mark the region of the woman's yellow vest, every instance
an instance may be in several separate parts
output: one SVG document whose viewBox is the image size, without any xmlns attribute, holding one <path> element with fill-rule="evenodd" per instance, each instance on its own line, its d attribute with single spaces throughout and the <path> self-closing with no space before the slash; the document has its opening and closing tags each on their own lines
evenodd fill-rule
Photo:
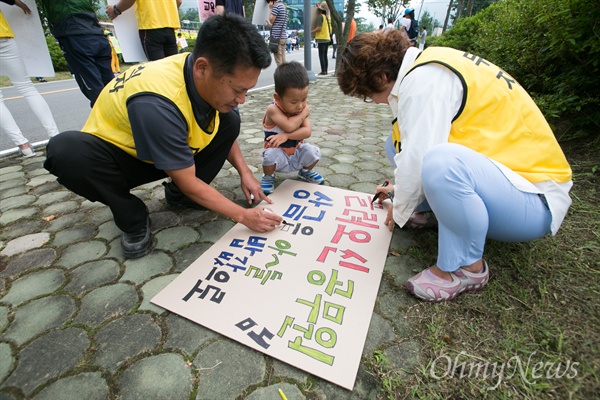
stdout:
<svg viewBox="0 0 600 400">
<path fill-rule="evenodd" d="M 14 34 L 10 26 L 4 16 L 1 10 L 0 11 L 0 38 L 14 38 Z"/>
<path fill-rule="evenodd" d="M 137 0 L 134 6 L 135 7 L 136 17 L 138 24 L 138 29 L 143 30 L 162 28 L 169 28 L 180 29 L 180 23 L 177 5 L 175 0 Z"/>
<path fill-rule="evenodd" d="M 472 149 L 502 164 L 533 183 L 550 180 L 560 183 L 571 181 L 572 171 L 550 127 L 539 109 L 528 94 L 512 77 L 495 65 L 475 55 L 449 48 L 429 47 L 421 53 L 406 75 L 423 65 L 431 63 L 441 64 L 455 73 L 463 83 L 463 102 L 452 123 L 448 141 L 460 144 Z M 397 152 L 400 152 L 400 133 L 396 119 L 393 123 L 392 139 Z"/>
<path fill-rule="evenodd" d="M 322 23 L 321 30 L 315 33 L 315 40 L 331 40 L 330 31 L 330 18 L 323 14 L 321 14 L 322 19 Z"/>
<path fill-rule="evenodd" d="M 132 97 L 142 94 L 153 94 L 169 100 L 177 107 L 187 122 L 188 130 L 187 142 L 194 153 L 205 148 L 212 140 L 219 127 L 219 112 L 215 113 L 214 119 L 210 125 L 212 134 L 205 133 L 195 120 L 191 102 L 187 94 L 184 76 L 184 66 L 189 53 L 184 53 L 178 55 L 132 67 L 107 84 L 98 98 L 82 130 L 115 145 L 134 157 L 137 155 L 126 104 Z"/>
</svg>

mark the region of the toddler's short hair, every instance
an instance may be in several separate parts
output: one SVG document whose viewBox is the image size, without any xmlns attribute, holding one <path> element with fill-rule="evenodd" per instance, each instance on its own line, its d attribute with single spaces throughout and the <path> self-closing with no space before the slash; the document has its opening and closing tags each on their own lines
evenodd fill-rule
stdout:
<svg viewBox="0 0 600 400">
<path fill-rule="evenodd" d="M 280 97 L 284 96 L 287 89 L 290 88 L 303 89 L 309 85 L 309 80 L 307 72 L 304 66 L 298 62 L 293 61 L 291 62 L 283 63 L 277 66 L 274 76 L 275 91 Z"/>
</svg>

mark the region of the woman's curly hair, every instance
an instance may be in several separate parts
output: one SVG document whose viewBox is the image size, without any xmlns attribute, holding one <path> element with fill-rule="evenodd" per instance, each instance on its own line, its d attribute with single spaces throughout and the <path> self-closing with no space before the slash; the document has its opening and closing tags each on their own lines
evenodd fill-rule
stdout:
<svg viewBox="0 0 600 400">
<path fill-rule="evenodd" d="M 384 86 L 387 82 L 396 80 L 402 61 L 407 50 L 411 45 L 406 34 L 398 30 L 388 29 L 382 32 L 361 33 L 354 37 L 347 45 L 342 55 L 338 69 L 337 78 L 340 89 L 347 95 L 361 98 L 365 98 L 382 91 Z"/>
</svg>

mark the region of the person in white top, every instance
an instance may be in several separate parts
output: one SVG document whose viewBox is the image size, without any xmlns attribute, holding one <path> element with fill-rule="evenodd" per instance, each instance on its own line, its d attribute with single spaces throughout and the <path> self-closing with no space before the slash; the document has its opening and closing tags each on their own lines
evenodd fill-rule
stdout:
<svg viewBox="0 0 600 400">
<path fill-rule="evenodd" d="M 424 47 L 427 35 L 426 27 L 422 27 L 422 31 L 420 36 L 419 39 L 419 50 L 424 50 Z"/>
<path fill-rule="evenodd" d="M 401 227 L 437 226 L 439 236 L 437 261 L 435 265 L 409 279 L 406 283 L 407 289 L 418 298 L 428 301 L 447 301 L 464 292 L 482 288 L 488 283 L 489 269 L 483 255 L 486 238 L 509 242 L 530 241 L 558 231 L 570 205 L 571 169 L 547 122 L 529 95 L 511 76 L 490 62 L 470 53 L 448 48 L 432 47 L 422 51 L 413 47 L 404 33 L 396 30 L 390 30 L 379 34 L 365 33 L 350 41 L 341 58 L 337 74 L 339 86 L 345 94 L 388 104 L 397 120 L 397 129 L 385 147 L 396 169 L 394 188 L 378 186 L 379 200 L 393 200 L 385 222 L 391 230 L 396 223 Z"/>
</svg>

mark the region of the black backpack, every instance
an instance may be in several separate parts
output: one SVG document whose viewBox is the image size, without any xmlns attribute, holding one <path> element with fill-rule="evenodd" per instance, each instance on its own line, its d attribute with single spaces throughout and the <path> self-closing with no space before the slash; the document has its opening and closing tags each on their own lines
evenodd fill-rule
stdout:
<svg viewBox="0 0 600 400">
<path fill-rule="evenodd" d="M 418 21 L 413 19 L 411 19 L 411 24 L 409 29 L 407 32 L 407 34 L 410 40 L 414 40 L 417 38 L 418 34 Z"/>
</svg>

